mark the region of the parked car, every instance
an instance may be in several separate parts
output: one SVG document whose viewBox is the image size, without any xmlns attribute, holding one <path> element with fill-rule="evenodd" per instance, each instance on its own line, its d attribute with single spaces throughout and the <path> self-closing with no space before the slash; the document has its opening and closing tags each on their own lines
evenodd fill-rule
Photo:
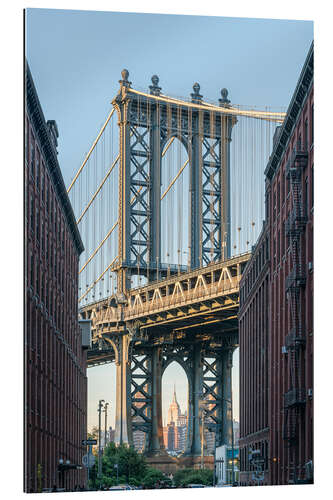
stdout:
<svg viewBox="0 0 333 500">
<path fill-rule="evenodd" d="M 109 488 L 109 491 L 114 491 L 131 490 L 135 488 L 130 486 L 131 485 L 126 485 L 127 484 L 123 485 L 119 485 L 113 486 Z"/>
<path fill-rule="evenodd" d="M 187 487 L 190 488 L 205 488 L 206 486 L 202 484 L 188 484 Z"/>
</svg>

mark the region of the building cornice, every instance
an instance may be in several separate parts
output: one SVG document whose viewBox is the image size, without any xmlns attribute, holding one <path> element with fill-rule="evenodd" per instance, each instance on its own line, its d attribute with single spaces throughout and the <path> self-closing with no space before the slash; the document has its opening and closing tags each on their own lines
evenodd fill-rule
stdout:
<svg viewBox="0 0 333 500">
<path fill-rule="evenodd" d="M 291 136 L 296 125 L 304 103 L 313 84 L 314 64 L 313 58 L 314 54 L 314 44 L 312 43 L 302 70 L 288 109 L 286 116 L 282 125 L 267 166 L 264 173 L 270 182 L 273 178 L 278 169 L 287 147 Z"/>
<path fill-rule="evenodd" d="M 83 252 L 84 248 L 82 240 L 79 232 L 71 203 L 68 196 L 58 161 L 56 151 L 49 132 L 41 106 L 33 80 L 28 63 L 26 61 L 25 84 L 25 91 L 26 107 L 28 115 L 31 121 L 44 156 L 49 174 L 52 179 L 54 187 L 62 207 L 71 234 L 77 251 L 79 255 Z"/>
</svg>

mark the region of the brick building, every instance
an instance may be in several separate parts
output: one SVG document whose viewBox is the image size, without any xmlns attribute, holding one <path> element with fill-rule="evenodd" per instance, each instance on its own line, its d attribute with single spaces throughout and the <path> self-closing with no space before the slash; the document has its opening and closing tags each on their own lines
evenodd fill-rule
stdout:
<svg viewBox="0 0 333 500">
<path fill-rule="evenodd" d="M 269 440 L 268 413 L 268 388 L 269 378 L 268 374 L 269 348 L 269 293 L 270 289 L 269 232 L 268 224 L 264 223 L 262 231 L 254 248 L 252 257 L 244 271 L 240 287 L 239 331 L 240 351 L 240 432 L 239 447 L 242 466 L 240 474 L 240 484 L 256 484 L 252 479 L 253 466 L 249 463 L 249 452 L 251 448 L 260 450 L 260 454 L 264 462 L 264 484 L 269 484 L 268 471 L 268 444 Z"/>
<path fill-rule="evenodd" d="M 71 491 L 77 485 L 85 485 L 86 470 L 76 470 L 70 468 L 82 463 L 82 457 L 86 450 L 81 445 L 81 440 L 86 438 L 87 396 L 86 357 L 78 321 L 78 263 L 83 247 L 57 159 L 57 127 L 54 121 L 45 122 L 44 117 L 30 71 L 27 64 L 25 87 L 25 160 L 24 165 L 25 199 L 24 227 L 25 233 L 25 263 L 24 284 L 25 302 L 24 357 L 24 491 L 34 492 L 55 486 Z M 63 461 L 62 471 L 58 472 L 59 460 Z"/>
<path fill-rule="evenodd" d="M 275 134 L 272 154 L 266 169 L 266 222 L 264 227 L 269 243 L 269 270 L 265 262 L 257 267 L 258 253 L 263 244 L 263 232 L 257 243 L 254 253 L 240 284 L 241 301 L 239 318 L 240 322 L 241 382 L 240 394 L 241 418 L 240 442 L 241 456 L 240 484 L 251 484 L 249 471 L 254 469 L 248 459 L 248 449 L 250 445 L 259 450 L 265 469 L 264 479 L 260 482 L 276 485 L 304 483 L 313 481 L 313 318 L 313 108 L 313 43 L 308 54 L 284 121 Z M 260 311 L 260 292 L 265 275 L 268 279 L 268 293 L 263 317 Z M 269 312 L 265 345 L 261 344 L 260 334 L 261 324 L 267 311 Z M 250 289 L 248 284 L 249 276 L 260 273 Z M 261 366 L 256 365 L 259 361 L 268 367 L 264 379 Z M 255 313 L 247 322 L 246 313 L 251 307 Z M 268 379 L 267 395 L 262 391 Z M 266 417 L 267 424 L 259 419 Z"/>
</svg>

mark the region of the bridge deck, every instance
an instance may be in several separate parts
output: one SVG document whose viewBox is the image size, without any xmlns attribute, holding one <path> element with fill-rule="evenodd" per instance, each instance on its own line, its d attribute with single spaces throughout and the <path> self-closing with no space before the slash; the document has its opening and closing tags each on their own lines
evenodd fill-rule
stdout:
<svg viewBox="0 0 333 500">
<path fill-rule="evenodd" d="M 239 304 L 239 282 L 242 276 L 244 268 L 250 257 L 251 253 L 246 253 L 221 262 L 216 263 L 155 282 L 143 287 L 129 290 L 126 297 L 113 296 L 108 299 L 97 302 L 84 307 L 80 311 L 82 317 L 92 319 L 93 345 L 97 347 L 98 339 L 112 336 L 129 330 L 139 340 L 142 335 L 158 342 L 159 337 L 164 343 L 168 335 L 174 341 L 178 338 L 182 338 L 184 343 L 184 335 L 204 335 L 213 335 L 231 332 L 237 330 L 237 315 Z M 113 360 L 113 354 L 106 349 L 97 350 L 93 348 L 88 357 L 90 365 L 95 363 Z"/>
</svg>

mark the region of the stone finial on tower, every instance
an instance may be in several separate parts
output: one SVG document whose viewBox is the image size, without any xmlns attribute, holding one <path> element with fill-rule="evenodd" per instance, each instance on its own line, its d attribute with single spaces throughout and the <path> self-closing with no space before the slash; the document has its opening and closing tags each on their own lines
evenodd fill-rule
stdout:
<svg viewBox="0 0 333 500">
<path fill-rule="evenodd" d="M 202 97 L 204 97 L 199 93 L 200 91 L 200 86 L 198 82 L 195 82 L 193 86 L 193 89 L 194 93 L 191 93 L 192 102 L 200 103 L 202 101 Z"/>
<path fill-rule="evenodd" d="M 219 99 L 220 106 L 225 107 L 229 107 L 230 103 L 230 100 L 226 97 L 228 97 L 228 90 L 225 88 L 224 87 L 221 91 L 221 93 L 222 99 Z"/>
<path fill-rule="evenodd" d="M 161 87 L 158 86 L 159 81 L 159 77 L 157 75 L 153 75 L 151 78 L 152 84 L 154 84 L 149 86 L 150 90 L 150 94 L 158 96 L 159 94 L 160 96 Z"/>
<path fill-rule="evenodd" d="M 130 87 L 132 82 L 131 83 L 128 79 L 129 75 L 129 71 L 127 69 L 123 69 L 121 73 L 122 79 L 123 80 L 119 80 L 121 87 L 129 88 Z"/>
</svg>

